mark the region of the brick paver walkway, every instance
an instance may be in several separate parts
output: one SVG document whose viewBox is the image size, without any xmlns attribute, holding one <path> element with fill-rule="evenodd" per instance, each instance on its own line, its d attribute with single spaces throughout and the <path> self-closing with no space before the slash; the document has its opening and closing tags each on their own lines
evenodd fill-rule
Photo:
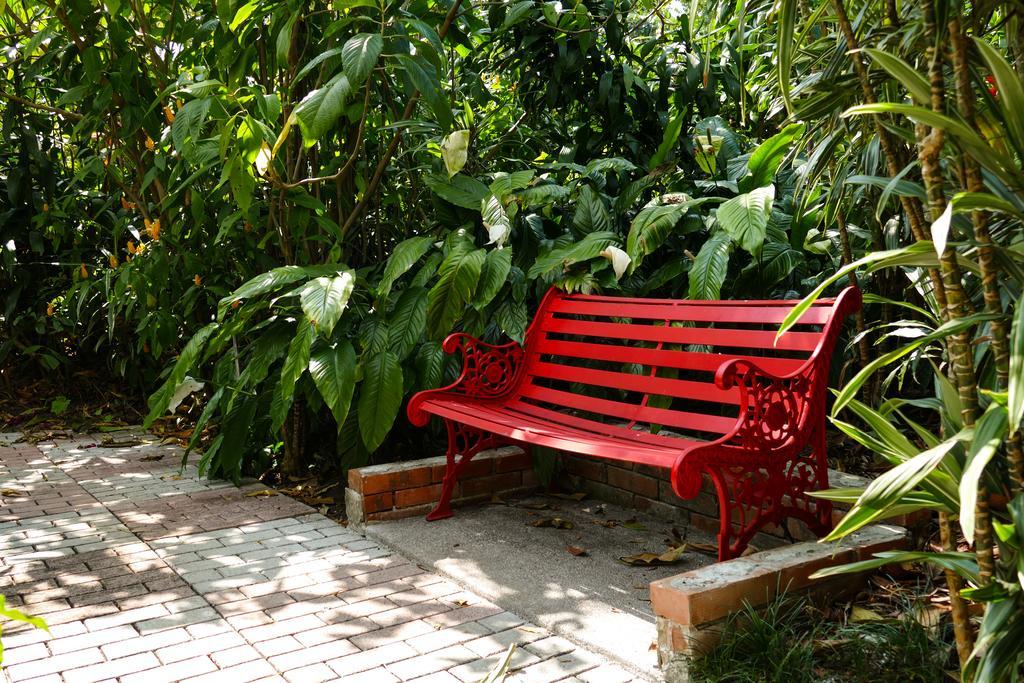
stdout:
<svg viewBox="0 0 1024 683">
<path fill-rule="evenodd" d="M 7 681 L 160 683 L 166 681 L 318 681 L 455 683 L 481 680 L 511 643 L 519 644 L 508 681 L 577 681 L 618 683 L 632 679 L 626 672 L 488 602 L 287 497 L 246 495 L 266 488 L 257 484 L 241 487 L 198 479 L 194 466 L 179 471 L 181 451 L 136 431 L 75 437 L 35 444 L 17 443 L 18 434 L 0 435 L 0 590 L 10 604 L 47 619 L 52 634 L 4 625 L 4 676 Z"/>
</svg>

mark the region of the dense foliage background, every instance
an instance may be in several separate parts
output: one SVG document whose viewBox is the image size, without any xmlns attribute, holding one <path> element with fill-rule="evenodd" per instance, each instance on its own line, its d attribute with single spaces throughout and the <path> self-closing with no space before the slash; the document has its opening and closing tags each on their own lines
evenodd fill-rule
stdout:
<svg viewBox="0 0 1024 683">
<path fill-rule="evenodd" d="M 895 510 L 936 510 L 941 552 L 894 557 L 935 562 L 947 571 L 960 660 L 977 680 L 1000 680 L 1018 668 L 1024 624 L 1024 456 L 1018 429 L 1024 409 L 1024 317 L 1017 306 L 1024 272 L 1020 235 L 1024 182 L 1024 35 L 1020 3 L 780 0 L 775 2 L 490 1 L 105 0 L 1 0 L 0 143 L 0 358 L 4 378 L 104 369 L 149 399 L 149 421 L 190 410 L 209 473 L 232 477 L 277 467 L 286 477 L 424 449 L 398 416 L 405 395 L 440 384 L 451 369 L 439 343 L 452 330 L 521 339 L 532 308 L 548 286 L 697 298 L 819 295 L 858 280 L 869 301 L 836 372 L 846 374 L 833 408 L 835 426 L 892 469 L 867 490 L 830 493 L 858 503 L 835 537 Z M 988 604 L 976 646 L 964 599 Z"/>
</svg>

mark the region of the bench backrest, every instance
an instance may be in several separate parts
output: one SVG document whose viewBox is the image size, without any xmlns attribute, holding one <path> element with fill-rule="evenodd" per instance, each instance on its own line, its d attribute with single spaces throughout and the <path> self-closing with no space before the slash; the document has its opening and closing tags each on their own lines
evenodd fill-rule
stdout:
<svg viewBox="0 0 1024 683">
<path fill-rule="evenodd" d="M 779 325 L 797 302 L 790 300 L 742 301 L 704 301 L 630 298 L 562 293 L 554 288 L 547 294 L 527 334 L 522 381 L 516 391 L 522 400 L 549 410 L 570 411 L 580 419 L 611 425 L 663 429 L 703 438 L 716 438 L 734 427 L 741 397 L 738 387 L 723 391 L 714 384 L 714 374 L 725 361 L 746 357 L 771 374 L 786 375 L 804 368 L 815 375 L 812 386 L 821 401 L 827 388 L 828 368 L 841 320 L 858 305 L 850 301 L 858 294 L 852 287 L 835 299 L 820 299 L 806 311 L 797 324 L 776 341 Z"/>
</svg>

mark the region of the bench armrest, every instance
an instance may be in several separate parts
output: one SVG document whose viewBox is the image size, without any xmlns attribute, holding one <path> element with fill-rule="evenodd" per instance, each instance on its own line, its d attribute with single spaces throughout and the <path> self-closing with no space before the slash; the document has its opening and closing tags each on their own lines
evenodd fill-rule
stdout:
<svg viewBox="0 0 1024 683">
<path fill-rule="evenodd" d="M 410 421 L 417 426 L 425 426 L 430 416 L 421 409 L 422 403 L 429 398 L 442 395 L 455 395 L 486 399 L 498 399 L 504 397 L 517 385 L 523 357 L 523 347 L 516 341 L 498 345 L 483 342 L 466 333 L 453 333 L 444 340 L 442 347 L 447 354 L 461 352 L 463 359 L 462 369 L 456 381 L 446 387 L 419 392 L 410 400 L 407 411 Z"/>
<path fill-rule="evenodd" d="M 736 425 L 725 443 L 751 451 L 766 453 L 789 447 L 803 430 L 810 407 L 819 392 L 812 390 L 813 364 L 807 365 L 794 372 L 784 375 L 778 375 L 765 370 L 749 360 L 733 359 L 720 366 L 715 376 L 715 383 L 720 389 L 728 390 L 738 386 L 740 393 L 740 411 Z"/>
<path fill-rule="evenodd" d="M 735 426 L 719 439 L 698 445 L 680 455 L 673 470 L 672 479 L 673 487 L 680 498 L 691 499 L 699 493 L 702 479 L 701 475 L 705 462 L 719 460 L 723 452 L 742 453 L 743 461 L 750 464 L 753 459 L 785 457 L 803 447 L 805 443 L 800 437 L 805 430 L 813 405 L 821 392 L 812 390 L 812 379 L 816 365 L 810 362 L 794 372 L 784 375 L 774 374 L 745 359 L 733 359 L 722 363 L 715 375 L 715 384 L 719 389 L 728 390 L 738 387 L 740 392 L 739 413 Z"/>
</svg>

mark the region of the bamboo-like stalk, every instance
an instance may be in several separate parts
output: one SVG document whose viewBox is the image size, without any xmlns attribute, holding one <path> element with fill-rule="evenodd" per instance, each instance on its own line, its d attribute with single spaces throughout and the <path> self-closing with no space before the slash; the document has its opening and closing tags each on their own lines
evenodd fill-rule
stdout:
<svg viewBox="0 0 1024 683">
<path fill-rule="evenodd" d="M 982 286 L 986 312 L 1000 315 L 990 322 L 997 391 L 1004 391 L 1008 388 L 1010 348 L 1009 335 L 1006 323 L 1002 316 L 1004 312 L 999 289 L 998 279 L 1000 272 L 996 257 L 996 251 L 989 229 L 989 218 L 987 212 L 976 210 L 971 215 L 974 235 L 978 246 L 978 261 L 982 277 Z M 975 94 L 972 86 L 968 58 L 968 44 L 960 16 L 954 15 L 949 24 L 949 28 L 953 50 L 953 61 L 958 107 L 963 120 L 974 129 L 978 130 L 975 108 Z M 1014 493 L 1024 492 L 1024 452 L 1019 431 L 1013 434 L 1007 442 L 1007 455 Z M 985 187 L 979 163 L 968 155 L 963 156 L 965 190 L 972 192 L 984 192 Z M 979 495 L 979 502 L 985 497 Z"/>
<path fill-rule="evenodd" d="M 846 11 L 844 0 L 832 0 L 838 23 L 847 45 L 849 57 L 853 65 L 862 89 L 864 101 L 869 104 L 877 103 L 877 99 L 856 37 Z M 894 177 L 898 176 L 902 170 L 901 155 L 892 134 L 883 124 L 878 115 L 872 117 L 875 131 L 881 145 L 889 174 Z M 908 222 L 912 234 L 917 241 L 926 241 L 930 238 L 924 228 L 923 210 L 918 199 L 908 196 L 901 196 L 900 201 Z M 938 270 L 931 267 L 928 272 L 932 287 L 941 315 L 945 316 L 947 302 L 943 280 Z"/>
<path fill-rule="evenodd" d="M 940 160 L 944 142 L 944 131 L 940 128 L 930 128 L 920 125 L 916 129 L 918 137 L 918 155 L 932 221 L 937 221 L 946 209 L 945 186 Z M 969 333 L 966 331 L 953 336 L 948 346 L 956 386 L 961 403 L 961 419 L 965 427 L 973 425 L 976 419 L 977 407 L 977 382 Z M 943 69 L 943 51 L 940 46 L 932 0 L 921 0 L 929 67 L 930 103 L 934 112 L 945 113 L 945 87 Z M 953 572 L 947 572 L 946 577 L 949 592 L 959 659 L 962 670 L 970 660 L 972 635 L 966 605 L 960 595 L 962 584 L 960 576 Z M 966 310 L 962 279 L 955 251 L 947 246 L 940 256 L 940 267 L 947 296 L 947 318 L 951 320 L 962 318 Z M 976 513 L 985 515 L 976 522 L 976 554 L 981 572 L 984 564 L 991 573 L 992 561 L 991 529 L 986 539 L 982 526 L 988 523 L 987 506 L 983 511 L 980 506 Z M 944 550 L 955 547 L 948 515 L 940 514 L 940 530 Z"/>
</svg>

